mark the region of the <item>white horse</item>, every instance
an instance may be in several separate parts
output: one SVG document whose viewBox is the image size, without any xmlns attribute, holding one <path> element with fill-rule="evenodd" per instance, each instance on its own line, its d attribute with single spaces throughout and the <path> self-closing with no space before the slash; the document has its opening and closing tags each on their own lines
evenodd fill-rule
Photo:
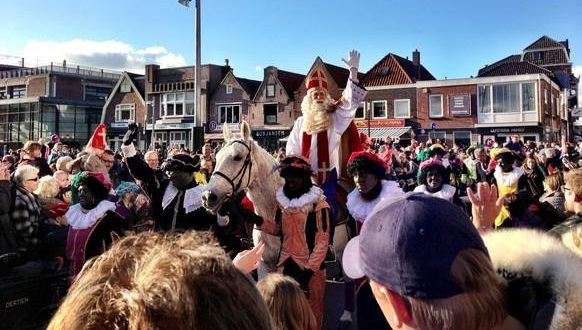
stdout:
<svg viewBox="0 0 582 330">
<path fill-rule="evenodd" d="M 225 144 L 216 156 L 216 166 L 202 196 L 204 207 L 210 211 L 217 212 L 227 199 L 245 189 L 248 197 L 254 204 L 255 213 L 261 216 L 266 221 L 273 221 L 277 209 L 276 190 L 282 183 L 278 170 L 273 170 L 278 163 L 273 156 L 252 139 L 250 125 L 244 120 L 240 126 L 241 136 L 237 138 L 230 131 L 227 124 L 223 125 L 223 133 Z M 259 279 L 269 272 L 276 271 L 281 242 L 280 237 L 271 235 L 256 229 L 252 232 L 255 245 L 263 241 L 265 245 L 262 261 L 258 270 Z"/>
</svg>

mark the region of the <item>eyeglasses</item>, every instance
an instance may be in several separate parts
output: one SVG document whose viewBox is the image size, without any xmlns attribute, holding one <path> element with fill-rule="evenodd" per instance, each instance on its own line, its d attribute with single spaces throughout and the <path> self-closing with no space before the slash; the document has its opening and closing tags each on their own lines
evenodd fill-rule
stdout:
<svg viewBox="0 0 582 330">
<path fill-rule="evenodd" d="M 561 186 L 561 191 L 564 193 L 568 192 L 566 191 L 571 191 L 571 188 L 565 186 Z"/>
<path fill-rule="evenodd" d="M 25 180 L 27 181 L 38 181 L 39 179 L 39 177 L 35 177 L 37 178 L 27 179 Z"/>
<path fill-rule="evenodd" d="M 2 163 L 7 162 L 8 162 L 8 160 L 4 160 L 4 159 L 0 162 L 4 162 Z"/>
</svg>

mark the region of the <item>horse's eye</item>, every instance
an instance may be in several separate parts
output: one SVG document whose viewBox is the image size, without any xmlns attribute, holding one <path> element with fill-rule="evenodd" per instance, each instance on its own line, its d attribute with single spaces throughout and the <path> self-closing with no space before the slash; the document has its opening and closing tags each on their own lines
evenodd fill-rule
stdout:
<svg viewBox="0 0 582 330">
<path fill-rule="evenodd" d="M 242 160 L 242 156 L 238 155 L 235 155 L 233 159 L 236 161 L 240 161 Z"/>
</svg>

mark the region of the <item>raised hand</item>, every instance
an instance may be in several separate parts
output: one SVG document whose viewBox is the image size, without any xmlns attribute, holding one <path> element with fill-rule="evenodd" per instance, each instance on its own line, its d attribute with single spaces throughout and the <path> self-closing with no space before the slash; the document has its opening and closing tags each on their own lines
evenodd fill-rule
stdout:
<svg viewBox="0 0 582 330">
<path fill-rule="evenodd" d="M 233 263 L 236 268 L 245 273 L 248 273 L 257 268 L 261 259 L 264 250 L 265 244 L 262 242 L 256 245 L 253 249 L 249 250 L 242 251 L 236 255 L 237 256 L 233 259 Z"/>
<path fill-rule="evenodd" d="M 136 138 L 138 134 L 138 125 L 135 123 L 130 123 L 128 127 L 128 129 L 124 136 L 123 140 L 123 144 L 126 145 L 130 145 Z"/>
<path fill-rule="evenodd" d="M 493 228 L 494 222 L 500 211 L 503 204 L 503 196 L 499 197 L 496 186 L 494 184 L 490 185 L 484 181 L 477 184 L 477 194 L 473 193 L 472 189 L 467 187 L 467 194 L 472 206 L 472 219 L 473 223 L 476 228 Z"/>
<path fill-rule="evenodd" d="M 355 68 L 356 70 L 357 71 L 359 67 L 360 58 L 360 54 L 358 51 L 354 50 L 353 50 L 349 52 L 349 55 L 348 60 L 342 58 L 342 61 L 345 63 L 349 70 L 350 69 Z"/>
</svg>

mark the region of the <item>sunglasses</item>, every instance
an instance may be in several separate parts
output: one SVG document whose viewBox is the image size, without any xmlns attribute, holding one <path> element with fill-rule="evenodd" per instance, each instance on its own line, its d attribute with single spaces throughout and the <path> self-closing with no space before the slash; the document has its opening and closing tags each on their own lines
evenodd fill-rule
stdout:
<svg viewBox="0 0 582 330">
<path fill-rule="evenodd" d="M 561 186 L 561 190 L 564 194 L 565 193 L 568 191 L 572 191 L 570 190 L 572 189 L 565 186 Z"/>
<path fill-rule="evenodd" d="M 39 177 L 37 177 L 30 179 L 26 179 L 26 181 L 39 181 Z"/>
</svg>

